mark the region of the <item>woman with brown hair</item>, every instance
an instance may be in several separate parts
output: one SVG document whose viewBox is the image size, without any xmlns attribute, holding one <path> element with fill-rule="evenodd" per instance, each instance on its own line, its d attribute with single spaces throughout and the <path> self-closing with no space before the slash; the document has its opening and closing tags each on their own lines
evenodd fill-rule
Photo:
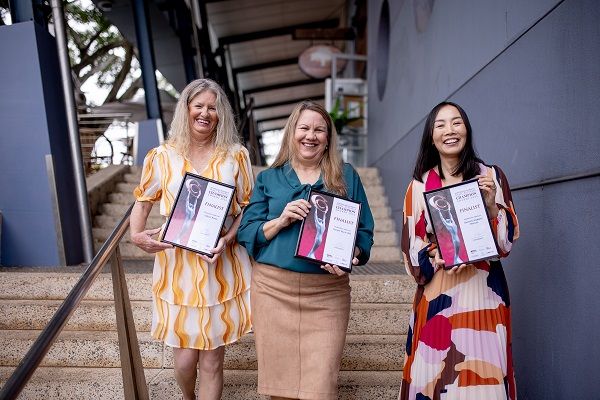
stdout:
<svg viewBox="0 0 600 400">
<path fill-rule="evenodd" d="M 337 399 L 337 381 L 350 311 L 350 288 L 348 275 L 335 265 L 318 265 L 294 256 L 301 223 L 312 205 L 306 200 L 311 188 L 327 191 L 362 203 L 353 264 L 360 265 L 368 261 L 373 239 L 373 219 L 360 178 L 352 166 L 341 161 L 337 147 L 337 134 L 329 114 L 317 103 L 306 101 L 296 106 L 285 126 L 282 147 L 273 165 L 258 175 L 253 196 L 245 211 L 238 233 L 238 240 L 255 260 L 253 265 L 251 297 L 258 366 L 258 391 L 275 399 Z"/>
</svg>

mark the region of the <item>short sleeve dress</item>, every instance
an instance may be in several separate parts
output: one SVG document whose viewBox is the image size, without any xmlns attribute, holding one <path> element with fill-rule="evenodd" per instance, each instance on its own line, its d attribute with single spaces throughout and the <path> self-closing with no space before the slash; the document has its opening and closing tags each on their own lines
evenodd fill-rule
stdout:
<svg viewBox="0 0 600 400">
<path fill-rule="evenodd" d="M 448 274 L 442 269 L 435 271 L 427 252 L 434 248 L 432 227 L 426 209 L 423 192 L 443 187 L 442 181 L 434 168 L 425 174 L 422 181 L 413 180 L 408 187 L 404 204 L 404 220 L 402 238 L 402 249 L 407 272 L 413 276 L 418 284 L 408 331 L 402 383 L 399 399 L 404 400 L 462 399 L 467 400 L 516 400 L 516 391 L 512 355 L 510 300 L 506 279 L 499 259 L 476 262 L 457 274 Z M 480 173 L 493 177 L 496 187 L 496 202 L 500 210 L 498 216 L 491 223 L 501 257 L 506 257 L 519 234 L 519 228 L 508 183 L 502 171 L 496 167 L 490 167 L 480 164 Z"/>
<path fill-rule="evenodd" d="M 153 310 L 151 333 L 153 337 L 172 347 L 211 350 L 236 341 L 251 330 L 250 298 L 251 264 L 245 248 L 233 240 L 213 265 L 201 259 L 196 253 L 177 247 L 158 252 L 155 259 L 152 284 Z M 145 159 L 140 185 L 133 191 L 137 201 L 160 202 L 160 215 L 168 218 L 184 175 L 189 172 L 235 186 L 236 194 L 226 219 L 223 233 L 230 227 L 234 219 L 249 202 L 254 184 L 249 156 L 246 148 L 237 145 L 225 154 L 215 152 L 204 171 L 195 171 L 189 160 L 180 154 L 170 144 L 164 144 L 148 152 Z"/>
</svg>

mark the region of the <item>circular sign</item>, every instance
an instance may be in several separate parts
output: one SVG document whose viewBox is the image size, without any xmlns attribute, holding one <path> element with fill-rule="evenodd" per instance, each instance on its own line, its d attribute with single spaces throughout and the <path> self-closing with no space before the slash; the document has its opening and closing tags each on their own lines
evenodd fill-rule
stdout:
<svg viewBox="0 0 600 400">
<path fill-rule="evenodd" d="M 304 50 L 299 57 L 298 63 L 301 70 L 308 76 L 319 79 L 329 77 L 331 74 L 332 54 L 342 54 L 342 52 L 336 47 L 328 45 L 314 45 Z M 336 59 L 336 68 L 338 72 L 342 70 L 346 63 L 346 60 L 342 59 Z"/>
</svg>

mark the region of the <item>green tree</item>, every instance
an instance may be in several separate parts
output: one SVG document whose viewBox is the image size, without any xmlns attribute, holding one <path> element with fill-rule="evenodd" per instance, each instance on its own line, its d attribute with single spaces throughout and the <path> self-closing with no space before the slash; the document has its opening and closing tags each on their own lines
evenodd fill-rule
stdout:
<svg viewBox="0 0 600 400">
<path fill-rule="evenodd" d="M 81 88 L 90 78 L 96 77 L 98 87 L 109 89 L 108 94 L 102 103 L 131 99 L 142 85 L 139 76 L 139 65 L 135 57 L 133 46 L 127 41 L 111 23 L 106 20 L 90 1 L 76 0 L 66 1 L 65 8 L 69 53 L 73 76 L 74 88 L 79 103 L 92 105 L 86 98 Z M 128 88 L 123 91 L 124 86 Z"/>
</svg>

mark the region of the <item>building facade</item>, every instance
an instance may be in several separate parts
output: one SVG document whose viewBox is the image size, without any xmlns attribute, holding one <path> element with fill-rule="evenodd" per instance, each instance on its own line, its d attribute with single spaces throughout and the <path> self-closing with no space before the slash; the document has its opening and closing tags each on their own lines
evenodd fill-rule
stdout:
<svg viewBox="0 0 600 400">
<path fill-rule="evenodd" d="M 596 294 L 600 273 L 594 256 L 600 252 L 600 245 L 594 234 L 600 213 L 597 205 L 600 201 L 600 137 L 596 121 L 600 107 L 596 98 L 600 90 L 600 9 L 594 0 L 533 0 L 527 1 L 461 0 L 445 1 L 423 0 L 375 0 L 369 2 L 369 164 L 380 168 L 397 225 L 401 227 L 404 192 L 411 178 L 425 119 L 430 108 L 446 98 L 465 107 L 473 126 L 475 147 L 485 162 L 501 166 L 509 179 L 521 229 L 521 237 L 504 263 L 512 298 L 514 352 L 519 398 L 553 400 L 598 397 L 595 369 L 583 367 L 585 361 L 600 358 L 600 347 L 592 337 L 600 327 L 600 299 Z"/>
</svg>

